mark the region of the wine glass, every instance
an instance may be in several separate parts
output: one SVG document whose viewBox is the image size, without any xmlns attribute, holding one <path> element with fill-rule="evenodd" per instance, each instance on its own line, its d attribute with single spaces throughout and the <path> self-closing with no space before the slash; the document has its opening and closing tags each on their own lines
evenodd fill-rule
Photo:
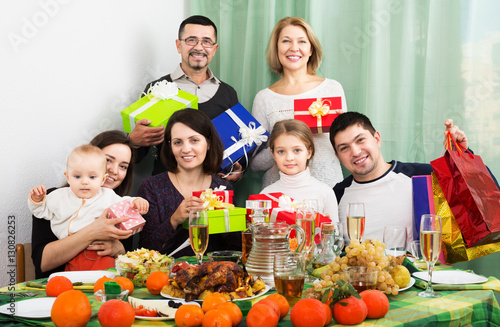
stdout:
<svg viewBox="0 0 500 327">
<path fill-rule="evenodd" d="M 296 222 L 300 227 L 302 227 L 305 233 L 306 241 L 304 249 L 306 253 L 312 252 L 312 249 L 315 244 L 314 240 L 316 231 L 315 228 L 317 215 L 318 215 L 318 199 L 305 199 L 303 202 L 303 207 L 298 210 Z"/>
<path fill-rule="evenodd" d="M 418 293 L 418 296 L 429 298 L 436 298 L 442 295 L 433 291 L 432 284 L 432 274 L 434 265 L 440 254 L 442 234 L 441 218 L 439 215 L 431 214 L 425 214 L 421 216 L 420 233 L 420 241 L 422 254 L 426 261 L 429 275 L 428 280 L 428 285 L 425 291 Z"/>
<path fill-rule="evenodd" d="M 395 257 L 407 254 L 406 253 L 407 241 L 407 228 L 403 226 L 387 226 L 384 228 L 383 241 L 386 246 L 385 253 L 387 255 L 391 255 Z"/>
<path fill-rule="evenodd" d="M 207 211 L 203 210 L 199 211 L 194 210 L 189 212 L 189 235 L 191 246 L 193 250 L 196 255 L 198 264 L 201 265 L 204 253 L 207 249 L 209 237 L 208 216 Z"/>
<path fill-rule="evenodd" d="M 363 203 L 349 203 L 347 213 L 347 229 L 348 235 L 351 241 L 355 239 L 360 243 L 362 238 L 364 234 L 365 226 L 365 211 Z"/>
</svg>

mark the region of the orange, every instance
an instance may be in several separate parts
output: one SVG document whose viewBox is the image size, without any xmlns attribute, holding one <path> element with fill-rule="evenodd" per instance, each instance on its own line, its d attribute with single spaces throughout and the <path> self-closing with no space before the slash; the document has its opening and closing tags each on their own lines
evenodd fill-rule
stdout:
<svg viewBox="0 0 500 327">
<path fill-rule="evenodd" d="M 75 327 L 86 326 L 90 319 L 92 311 L 89 300 L 83 292 L 79 290 L 69 290 L 62 293 L 55 300 L 51 309 L 51 318 L 53 323 L 58 327 Z"/>
<path fill-rule="evenodd" d="M 330 306 L 324 303 L 323 304 L 323 305 L 325 309 L 326 314 L 326 318 L 324 326 L 325 326 L 329 325 L 332 319 L 332 316 L 333 314 Z"/>
<path fill-rule="evenodd" d="M 209 310 L 215 309 L 219 306 L 225 303 L 227 303 L 227 299 L 221 294 L 217 292 L 215 292 L 210 294 L 203 300 L 202 307 L 203 310 L 206 314 Z"/>
<path fill-rule="evenodd" d="M 186 305 L 181 305 L 178 309 L 175 314 L 175 322 L 178 327 L 197 327 L 202 326 L 202 322 L 204 317 L 204 313 L 201 307 L 197 305 L 191 304 L 184 304 Z"/>
<path fill-rule="evenodd" d="M 283 295 L 276 293 L 270 295 L 265 299 L 268 299 L 274 301 L 279 307 L 281 313 L 280 315 L 280 319 L 283 319 L 288 313 L 290 308 L 289 304 L 287 300 Z"/>
<path fill-rule="evenodd" d="M 128 296 L 132 295 L 132 294 L 134 290 L 134 285 L 132 281 L 126 277 L 118 276 L 113 279 L 113 281 L 117 282 L 120 286 L 122 290 L 126 290 L 125 289 L 129 290 Z"/>
<path fill-rule="evenodd" d="M 202 322 L 202 327 L 233 327 L 232 323 L 231 318 L 227 312 L 223 310 L 217 309 L 212 309 L 205 313 L 205 315 Z"/>
<path fill-rule="evenodd" d="M 240 308 L 235 303 L 229 302 L 218 306 L 219 311 L 220 310 L 226 311 L 229 315 L 231 319 L 232 323 L 232 326 L 235 327 L 239 325 L 243 319 L 243 315 Z"/>
<path fill-rule="evenodd" d="M 102 327 L 130 327 L 134 323 L 135 317 L 135 312 L 131 304 L 127 302 L 115 299 L 104 302 L 99 309 L 98 314 L 98 320 Z"/>
<path fill-rule="evenodd" d="M 361 296 L 367 307 L 368 311 L 367 318 L 382 318 L 388 313 L 389 309 L 389 302 L 387 296 L 382 292 L 378 290 L 366 290 L 358 294 Z"/>
<path fill-rule="evenodd" d="M 47 296 L 52 297 L 56 297 L 60 294 L 66 291 L 71 290 L 73 289 L 73 285 L 71 281 L 66 277 L 62 276 L 55 276 L 48 281 L 45 291 Z"/>
<path fill-rule="evenodd" d="M 350 325 L 358 324 L 362 322 L 366 319 L 368 311 L 367 307 L 364 301 L 357 298 L 352 295 L 346 299 L 341 300 L 334 305 L 333 311 L 333 315 L 336 321 L 341 324 Z"/>
<path fill-rule="evenodd" d="M 327 314 L 325 310 L 322 302 L 316 299 L 306 298 L 298 301 L 293 307 L 291 311 L 290 318 L 291 322 L 294 327 L 323 327 L 327 319 Z"/>
<path fill-rule="evenodd" d="M 274 310 L 278 317 L 281 317 L 281 311 L 279 305 L 275 302 L 270 299 L 265 298 L 261 300 L 254 304 L 254 306 L 261 305 L 266 305 L 270 307 Z"/>
<path fill-rule="evenodd" d="M 94 283 L 94 290 L 93 288 L 94 293 L 101 289 L 104 289 L 104 282 L 110 281 L 114 280 L 106 276 L 104 276 L 100 278 Z"/>
<path fill-rule="evenodd" d="M 274 310 L 270 306 L 264 305 L 254 305 L 247 314 L 246 323 L 248 327 L 276 327 L 279 321 L 279 317 Z"/>
<path fill-rule="evenodd" d="M 169 283 L 169 277 L 167 273 L 162 271 L 156 271 L 154 272 L 153 272 L 147 277 L 146 284 L 147 289 L 149 290 L 151 294 L 159 295 L 163 287 Z"/>
</svg>

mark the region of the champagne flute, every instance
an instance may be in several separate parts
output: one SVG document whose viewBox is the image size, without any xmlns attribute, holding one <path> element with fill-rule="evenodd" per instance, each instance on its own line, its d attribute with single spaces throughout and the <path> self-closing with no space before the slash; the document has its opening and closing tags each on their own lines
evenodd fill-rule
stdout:
<svg viewBox="0 0 500 327">
<path fill-rule="evenodd" d="M 315 199 L 305 199 L 303 202 L 303 207 L 299 211 L 297 215 L 296 224 L 302 227 L 305 233 L 306 241 L 304 249 L 309 254 L 315 244 L 314 240 L 316 231 L 315 228 L 316 224 L 316 220 L 318 213 L 318 201 Z"/>
<path fill-rule="evenodd" d="M 362 238 L 364 234 L 365 226 L 365 211 L 363 203 L 349 203 L 347 213 L 347 229 L 348 235 L 351 241 L 355 239 L 360 243 Z"/>
<path fill-rule="evenodd" d="M 203 255 L 207 248 L 209 238 L 208 215 L 206 210 L 199 211 L 189 211 L 189 235 L 191 246 L 193 250 L 196 255 L 198 264 L 201 265 L 203 257 Z"/>
<path fill-rule="evenodd" d="M 303 206 L 297 214 L 296 222 L 304 231 L 305 236 L 306 240 L 304 248 L 305 257 L 306 261 L 306 269 L 312 259 L 313 255 L 313 250 L 315 246 L 315 241 L 314 241 L 316 232 L 315 228 L 317 215 L 318 215 L 318 199 L 303 199 Z M 308 275 L 306 278 L 306 282 L 311 282 L 315 279 Z"/>
<path fill-rule="evenodd" d="M 440 254 L 442 234 L 441 218 L 439 215 L 429 214 L 425 214 L 421 216 L 420 233 L 420 241 L 422 254 L 426 261 L 429 275 L 428 280 L 428 285 L 425 291 L 418 293 L 418 296 L 429 298 L 436 298 L 442 295 L 433 291 L 432 284 L 432 274 L 434 265 Z"/>
</svg>

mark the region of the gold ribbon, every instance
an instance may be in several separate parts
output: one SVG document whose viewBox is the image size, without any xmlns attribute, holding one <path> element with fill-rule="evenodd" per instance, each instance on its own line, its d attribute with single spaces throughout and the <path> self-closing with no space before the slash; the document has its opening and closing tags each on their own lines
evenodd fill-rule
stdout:
<svg viewBox="0 0 500 327">
<path fill-rule="evenodd" d="M 342 109 L 335 110 L 331 109 L 331 101 L 328 99 L 317 98 L 317 100 L 312 103 L 309 107 L 307 111 L 295 111 L 293 115 L 309 115 L 317 118 L 317 123 L 318 133 L 323 133 L 322 126 L 322 117 L 331 114 L 343 113 Z"/>
<path fill-rule="evenodd" d="M 229 203 L 224 202 L 222 201 L 222 197 L 215 194 L 211 188 L 205 190 L 201 193 L 200 198 L 204 201 L 203 206 L 206 210 L 211 210 L 223 208 L 226 209 L 234 209 L 234 205 Z"/>
</svg>

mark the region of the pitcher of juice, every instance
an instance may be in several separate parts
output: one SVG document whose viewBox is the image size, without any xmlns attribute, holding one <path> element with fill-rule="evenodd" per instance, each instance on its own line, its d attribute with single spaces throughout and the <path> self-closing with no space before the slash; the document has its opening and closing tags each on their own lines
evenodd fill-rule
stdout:
<svg viewBox="0 0 500 327">
<path fill-rule="evenodd" d="M 297 225 L 289 225 L 285 223 L 263 223 L 250 225 L 252 233 L 252 246 L 249 257 L 246 262 L 245 267 L 249 275 L 255 278 L 261 277 L 267 285 L 274 287 L 274 277 L 273 273 L 274 257 L 277 253 L 287 253 L 291 252 L 289 244 L 289 234 L 293 229 L 297 234 L 297 239 L 301 241 L 294 252 L 301 252 L 305 244 L 305 234 L 302 228 Z"/>
</svg>

